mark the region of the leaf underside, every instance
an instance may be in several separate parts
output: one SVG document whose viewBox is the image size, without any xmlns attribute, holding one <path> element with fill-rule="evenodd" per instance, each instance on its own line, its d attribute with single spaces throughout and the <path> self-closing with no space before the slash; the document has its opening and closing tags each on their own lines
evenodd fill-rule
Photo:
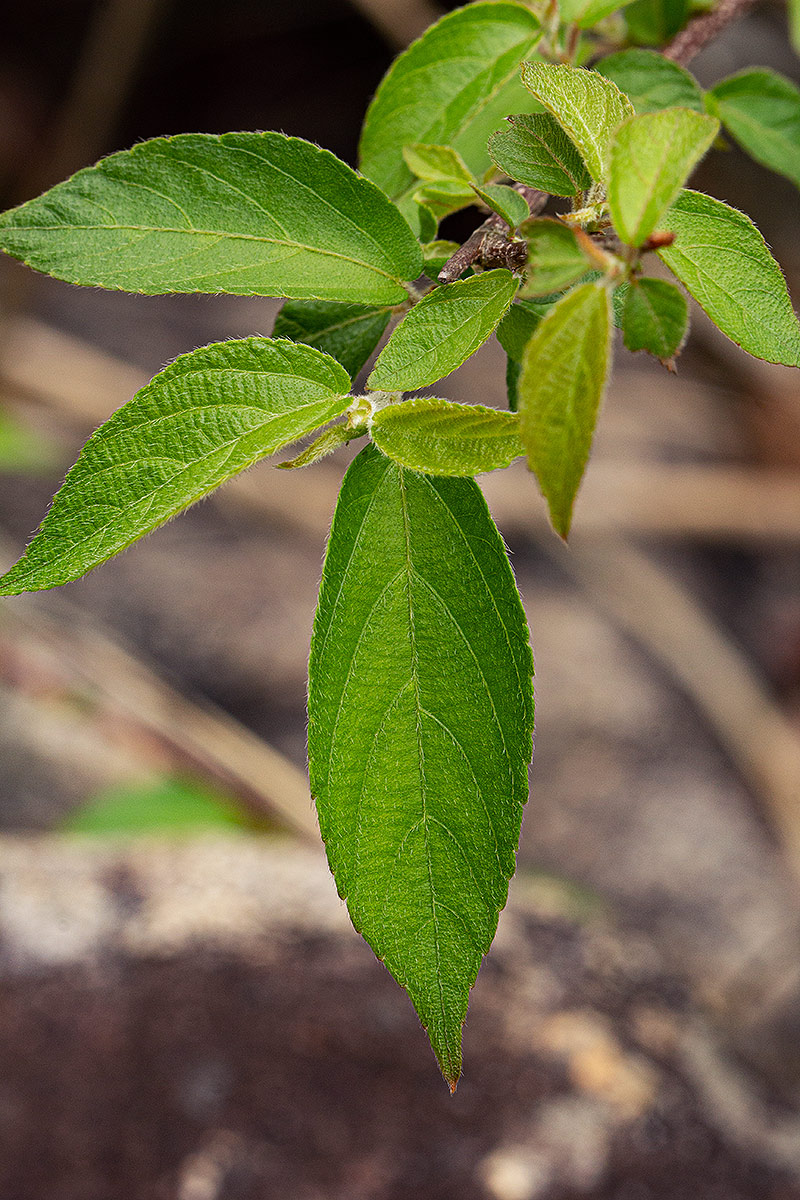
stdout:
<svg viewBox="0 0 800 1200">
<path fill-rule="evenodd" d="M 276 338 L 286 338 L 313 346 L 336 359 L 353 379 L 358 375 L 380 340 L 390 319 L 392 308 L 318 301 L 289 300 L 282 307 L 275 320 L 272 335 Z"/>
<path fill-rule="evenodd" d="M 361 452 L 346 474 L 332 527 L 312 641 L 309 677 L 309 757 L 311 785 L 332 871 L 355 926 L 412 999 L 447 1081 L 454 1089 L 461 1067 L 461 1033 L 470 989 L 492 940 L 514 866 L 532 747 L 532 661 L 525 618 L 503 545 L 475 482 L 464 479 L 439 479 L 402 469 L 371 446 Z"/>
<path fill-rule="evenodd" d="M 0 580 L 0 596 L 45 589 L 76 579 L 147 534 L 241 470 L 341 415 L 350 404 L 348 375 L 336 361 L 311 347 L 286 341 L 252 338 L 211 345 L 179 357 L 109 419 L 87 442 L 24 557 Z"/>
</svg>

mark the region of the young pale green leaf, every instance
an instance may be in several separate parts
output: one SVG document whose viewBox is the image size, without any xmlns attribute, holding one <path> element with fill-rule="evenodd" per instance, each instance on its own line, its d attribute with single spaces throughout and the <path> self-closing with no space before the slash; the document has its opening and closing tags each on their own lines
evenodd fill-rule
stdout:
<svg viewBox="0 0 800 1200">
<path fill-rule="evenodd" d="M 474 191 L 485 206 L 498 215 L 513 230 L 531 215 L 528 203 L 520 193 L 504 185 L 488 184 L 483 187 L 473 186 Z"/>
<path fill-rule="evenodd" d="M 494 3 L 476 2 L 443 17 L 396 59 L 380 86 L 366 116 L 360 147 L 362 171 L 407 212 L 406 200 L 415 189 L 414 179 L 402 156 L 402 147 L 417 143 L 450 145 L 459 153 L 474 176 L 479 179 L 490 164 L 486 148 L 488 137 L 508 111 L 524 110 L 529 99 L 519 81 L 519 62 L 534 51 L 542 33 L 537 17 L 517 3 Z"/>
<path fill-rule="evenodd" d="M 524 84 L 535 97 L 553 116 L 577 148 L 592 178 L 599 182 L 605 180 L 609 148 L 613 134 L 623 120 L 635 114 L 632 104 L 612 81 L 592 71 L 567 65 L 538 62 L 523 62 L 522 75 Z"/>
<path fill-rule="evenodd" d="M 692 75 L 683 67 L 653 50 L 635 48 L 616 53 L 601 60 L 594 68 L 597 72 L 612 80 L 630 99 L 638 115 L 673 107 L 685 107 L 701 113 L 705 111 L 702 89 Z"/>
<path fill-rule="evenodd" d="M 559 0 L 559 13 L 562 21 L 576 25 L 582 29 L 590 28 L 613 13 L 627 5 L 632 0 Z"/>
<path fill-rule="evenodd" d="M 574 231 L 562 222 L 552 218 L 536 218 L 527 222 L 520 231 L 529 243 L 529 257 L 527 271 L 520 293 L 523 297 L 546 296 L 564 289 L 582 277 L 593 265 L 588 259 L 581 247 Z"/>
<path fill-rule="evenodd" d="M 518 385 L 521 438 L 526 448 L 529 468 L 534 471 L 548 504 L 553 526 L 563 539 L 568 536 L 575 498 L 587 463 L 597 417 L 609 369 L 611 323 L 609 294 L 602 284 L 590 283 L 574 288 L 556 304 L 539 325 L 525 350 Z"/>
<path fill-rule="evenodd" d="M 403 282 L 415 279 L 422 271 L 421 250 L 405 219 L 378 189 L 330 153 L 302 140 L 277 133 L 233 133 L 221 135 L 191 134 L 151 140 L 107 158 L 47 192 L 0 217 L 0 248 L 31 266 L 68 282 L 151 294 L 171 292 L 223 292 L 395 305 L 407 298 Z"/>
<path fill-rule="evenodd" d="M 337 424 L 326 430 L 311 442 L 309 446 L 291 459 L 276 464 L 277 468 L 287 470 L 301 469 L 315 464 L 355 438 L 363 436 L 368 432 L 366 426 L 352 428 L 346 424 Z"/>
<path fill-rule="evenodd" d="M 661 223 L 661 227 L 676 234 L 675 243 L 658 251 L 659 255 L 718 327 L 732 340 L 753 356 L 778 363 L 800 367 L 800 329 L 781 270 L 756 227 L 745 214 L 705 194 L 685 189 Z"/>
<path fill-rule="evenodd" d="M 631 351 L 647 351 L 666 363 L 670 362 L 681 348 L 688 332 L 688 307 L 686 299 L 679 289 L 668 281 L 645 277 L 631 282 L 625 291 L 621 322 L 625 346 Z"/>
<path fill-rule="evenodd" d="M 403 147 L 403 157 L 410 171 L 423 181 L 432 182 L 444 180 L 454 180 L 469 186 L 473 181 L 473 177 L 460 155 L 450 146 L 427 145 L 418 143 Z"/>
<path fill-rule="evenodd" d="M 415 390 L 433 383 L 454 371 L 488 338 L 513 301 L 517 288 L 517 281 L 509 270 L 496 269 L 436 288 L 414 307 L 394 330 L 368 378 L 370 389 L 390 392 Z"/>
<path fill-rule="evenodd" d="M 755 160 L 770 169 L 788 178 L 800 188 L 800 90 L 789 80 L 769 70 L 757 69 L 742 72 L 718 83 L 708 93 L 706 99 L 709 110 L 719 117 L 727 129 L 746 152 Z"/>
<path fill-rule="evenodd" d="M 514 866 L 532 747 L 532 661 L 525 618 L 504 548 L 477 485 L 472 480 L 435 478 L 403 469 L 369 446 L 355 459 L 345 477 L 330 536 L 312 641 L 309 671 L 309 759 L 311 784 L 331 869 L 354 924 L 412 999 L 448 1083 L 454 1089 L 461 1070 L 461 1032 L 471 987 L 492 940 Z"/>
<path fill-rule="evenodd" d="M 438 180 L 433 182 L 425 183 L 413 193 L 413 200 L 415 204 L 430 211 L 438 222 L 449 215 L 475 203 L 475 195 L 471 187 L 456 180 Z"/>
<path fill-rule="evenodd" d="M 255 337 L 211 345 L 179 357 L 109 419 L 86 444 L 23 558 L 0 581 L 0 596 L 45 589 L 74 580 L 122 550 L 254 462 L 299 439 L 343 413 L 349 406 L 350 377 L 335 360 L 306 345 Z"/>
<path fill-rule="evenodd" d="M 286 301 L 276 318 L 272 335 L 277 338 L 286 338 L 313 346 L 336 359 L 345 369 L 351 378 L 355 378 L 377 345 L 387 326 L 391 313 L 391 308 L 317 301 L 301 301 Z"/>
<path fill-rule="evenodd" d="M 631 118 L 619 127 L 612 141 L 608 182 L 608 204 L 616 232 L 624 243 L 639 247 L 655 229 L 664 214 L 673 203 L 690 173 L 712 144 L 719 130 L 719 121 L 688 109 L 672 108 Z"/>
<path fill-rule="evenodd" d="M 671 39 L 684 25 L 690 14 L 690 0 L 636 0 L 626 8 L 624 15 L 631 40 L 642 45 L 661 46 Z"/>
<path fill-rule="evenodd" d="M 551 113 L 513 115 L 507 118 L 508 127 L 494 134 L 489 142 L 489 152 L 496 166 L 513 179 L 552 195 L 571 197 L 589 188 L 592 180 L 576 148 Z"/>
<path fill-rule="evenodd" d="M 525 453 L 519 435 L 519 418 L 514 414 L 483 406 L 459 404 L 443 399 L 419 397 L 380 409 L 375 413 L 370 430 L 372 439 L 381 451 L 403 467 L 439 476 L 470 476 L 508 466 L 516 458 Z"/>
</svg>

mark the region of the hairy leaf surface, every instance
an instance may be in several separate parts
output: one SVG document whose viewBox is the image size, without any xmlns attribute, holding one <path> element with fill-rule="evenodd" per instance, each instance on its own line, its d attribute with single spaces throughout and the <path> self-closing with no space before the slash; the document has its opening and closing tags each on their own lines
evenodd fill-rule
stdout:
<svg viewBox="0 0 800 1200">
<path fill-rule="evenodd" d="M 439 476 L 469 476 L 507 466 L 524 452 L 519 433 L 519 418 L 514 414 L 483 406 L 459 404 L 443 399 L 420 397 L 380 409 L 374 416 L 371 427 L 371 438 L 382 452 L 404 467 Z"/>
<path fill-rule="evenodd" d="M 507 127 L 494 134 L 489 142 L 489 152 L 495 164 L 511 178 L 552 195 L 571 197 L 590 187 L 592 180 L 575 146 L 553 116 L 549 113 L 511 115 L 507 119 Z"/>
<path fill-rule="evenodd" d="M 789 179 L 800 188 L 800 91 L 792 82 L 770 70 L 757 69 L 744 71 L 720 82 L 708 92 L 706 100 L 709 110 L 721 119 L 727 129 L 741 146 L 754 160 Z"/>
<path fill-rule="evenodd" d="M 558 220 L 551 218 L 536 218 L 526 222 L 521 231 L 529 245 L 529 260 L 523 285 L 520 294 L 525 297 L 536 296 L 546 296 L 559 291 L 581 278 L 592 265 L 584 253 L 573 230 Z"/>
<path fill-rule="evenodd" d="M 313 346 L 336 359 L 345 369 L 351 378 L 355 378 L 375 348 L 384 332 L 391 316 L 392 308 L 318 301 L 290 300 L 283 305 L 275 320 L 273 337 L 286 338 Z"/>
<path fill-rule="evenodd" d="M 592 71 L 567 65 L 538 62 L 525 62 L 522 68 L 523 83 L 555 118 L 577 148 L 590 174 L 595 181 L 603 181 L 606 174 L 608 153 L 613 133 L 623 120 L 634 115 L 633 105 L 611 80 Z"/>
<path fill-rule="evenodd" d="M 409 995 L 427 1031 L 444 1076 L 454 1089 L 461 1067 L 461 1031 L 471 987 L 493 937 L 514 865 L 532 747 L 532 662 L 525 619 L 504 548 L 477 485 L 471 480 L 434 478 L 403 469 L 369 446 L 355 459 L 345 478 L 331 531 L 311 649 L 309 691 L 309 754 L 311 785 L 331 868 L 354 924 Z"/>
<path fill-rule="evenodd" d="M 625 346 L 632 351 L 646 350 L 664 362 L 669 362 L 683 345 L 688 329 L 688 306 L 684 295 L 676 286 L 665 280 L 646 277 L 632 282 L 626 287 L 621 322 Z"/>
<path fill-rule="evenodd" d="M 348 408 L 350 380 L 341 365 L 310 346 L 259 338 L 211 345 L 179 357 L 109 419 L 86 444 L 24 557 L 0 580 L 0 594 L 8 595 L 48 588 L 74 580 L 128 546 L 246 467 L 331 421 Z"/>
<path fill-rule="evenodd" d="M 394 330 L 382 351 L 368 380 L 368 386 L 374 390 L 395 391 L 410 391 L 432 384 L 458 368 L 490 335 L 513 301 L 518 282 L 509 270 L 496 269 L 436 288 L 414 307 Z"/>
<path fill-rule="evenodd" d="M 661 222 L 662 228 L 676 232 L 674 245 L 658 250 L 659 255 L 719 328 L 732 340 L 753 356 L 777 363 L 800 366 L 800 329 L 781 270 L 756 227 L 745 214 L 707 195 L 686 189 Z"/>
<path fill-rule="evenodd" d="M 402 157 L 402 147 L 416 143 L 452 145 L 476 177 L 480 177 L 489 165 L 486 141 L 506 113 L 531 107 L 529 97 L 519 82 L 519 62 L 534 51 L 542 32 L 535 16 L 518 4 L 478 2 L 444 16 L 396 59 L 380 86 L 366 116 L 361 142 L 361 170 L 407 211 L 405 200 L 414 190 L 414 179 Z"/>
<path fill-rule="evenodd" d="M 689 175 L 710 146 L 720 129 L 717 120 L 687 109 L 672 108 L 631 118 L 619 127 L 612 141 L 608 185 L 608 202 L 613 222 L 622 242 L 639 247 L 654 230 L 666 211 L 671 206 Z"/>
<path fill-rule="evenodd" d="M 553 528 L 565 539 L 569 532 L 574 502 L 587 463 L 597 417 L 609 369 L 611 323 L 609 294 L 602 284 L 588 283 L 575 288 L 560 300 L 538 326 L 524 352 L 518 387 L 521 437 L 526 448 L 529 468 L 534 471 L 548 504 Z"/>
<path fill-rule="evenodd" d="M 35 268 L 69 282 L 151 294 L 171 292 L 221 292 L 390 304 L 406 299 L 403 282 L 415 279 L 422 269 L 420 248 L 405 219 L 378 189 L 330 153 L 300 139 L 277 133 L 233 133 L 224 135 L 190 134 L 151 140 L 100 161 L 39 197 L 0 216 L 0 247 Z"/>
<path fill-rule="evenodd" d="M 629 97 L 638 115 L 677 106 L 691 109 L 700 113 L 704 112 L 703 92 L 696 80 L 685 68 L 652 50 L 636 48 L 618 52 L 603 59 L 596 64 L 595 70 L 613 81 Z"/>
<path fill-rule="evenodd" d="M 403 147 L 403 157 L 410 171 L 420 179 L 427 181 L 452 180 L 459 181 L 469 186 L 473 181 L 473 177 L 460 155 L 450 146 L 418 144 Z"/>
</svg>

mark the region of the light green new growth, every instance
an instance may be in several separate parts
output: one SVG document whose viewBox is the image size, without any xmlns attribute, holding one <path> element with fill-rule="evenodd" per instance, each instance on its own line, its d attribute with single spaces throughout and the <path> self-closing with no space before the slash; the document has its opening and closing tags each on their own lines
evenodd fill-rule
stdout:
<svg viewBox="0 0 800 1200">
<path fill-rule="evenodd" d="M 800 366 L 800 330 L 781 270 L 756 227 L 745 214 L 705 194 L 686 189 L 661 222 L 662 228 L 676 232 L 674 245 L 659 250 L 659 255 L 715 323 L 728 337 L 754 356 L 773 362 Z"/>
<path fill-rule="evenodd" d="M 609 149 L 613 134 L 622 121 L 635 114 L 632 104 L 612 81 L 592 71 L 565 65 L 533 61 L 522 63 L 522 78 L 526 87 L 553 116 L 577 148 L 592 178 L 599 182 L 605 179 Z"/>
<path fill-rule="evenodd" d="M 668 363 L 678 352 L 682 346 L 688 331 L 688 307 L 686 299 L 680 290 L 668 281 L 651 278 L 634 279 L 627 288 L 622 313 L 622 329 L 625 346 L 631 351 L 645 350 Z"/>
<path fill-rule="evenodd" d="M 517 281 L 509 270 L 496 269 L 434 289 L 408 313 L 392 334 L 368 379 L 368 386 L 374 390 L 392 391 L 411 391 L 436 382 L 456 369 L 488 338 L 512 302 L 517 288 Z"/>
<path fill-rule="evenodd" d="M 489 141 L 489 151 L 495 164 L 513 179 L 552 195 L 571 197 L 589 188 L 592 180 L 576 148 L 561 127 L 549 113 L 512 115 L 507 118 L 507 127 L 494 134 Z"/>
<path fill-rule="evenodd" d="M 553 527 L 565 539 L 569 532 L 574 502 L 589 455 L 599 407 L 610 366 L 611 307 L 608 293 L 603 284 L 587 283 L 573 289 L 556 304 L 538 326 L 524 352 L 518 390 L 521 435 L 531 467 L 547 500 Z"/>
<path fill-rule="evenodd" d="M 45 589 L 74 580 L 128 546 L 254 462 L 299 439 L 343 413 L 349 405 L 350 377 L 335 360 L 308 346 L 259 338 L 214 344 L 179 357 L 126 404 L 89 439 L 23 558 L 0 581 L 0 596 Z"/>
<path fill-rule="evenodd" d="M 463 183 L 468 187 L 473 181 L 473 177 L 460 155 L 451 146 L 431 145 L 417 143 L 403 147 L 402 153 L 409 170 L 420 179 L 431 182 L 445 180 L 451 180 Z"/>
<path fill-rule="evenodd" d="M 478 488 L 472 480 L 431 478 L 399 467 L 370 446 L 356 458 L 345 478 L 331 530 L 311 648 L 309 698 L 309 757 L 311 784 L 331 868 L 354 924 L 413 1001 L 446 1078 L 453 1089 L 461 1071 L 461 1033 L 470 989 L 493 937 L 514 868 L 532 746 L 532 660 L 524 614 L 504 548 Z"/>
<path fill-rule="evenodd" d="M 501 217 L 512 230 L 531 215 L 528 203 L 521 194 L 508 186 L 497 184 L 487 184 L 483 188 L 473 184 L 473 190 L 486 207 Z"/>
<path fill-rule="evenodd" d="M 383 80 L 368 111 L 363 128 L 360 148 L 361 170 L 400 205 L 402 211 L 414 219 L 409 201 L 416 184 L 402 156 L 402 147 L 417 143 L 451 145 L 462 157 L 469 169 L 478 179 L 490 164 L 486 147 L 488 137 L 509 111 L 524 111 L 529 100 L 519 81 L 519 61 L 533 52 L 542 35 L 537 17 L 516 3 L 475 3 L 444 16 L 398 57 Z"/>
<path fill-rule="evenodd" d="M 685 107 L 701 113 L 705 111 L 702 89 L 690 73 L 683 67 L 667 59 L 655 51 L 643 49 L 630 49 L 613 54 L 597 63 L 595 70 L 613 81 L 632 102 L 638 115 L 672 107 Z"/>
<path fill-rule="evenodd" d="M 800 188 L 800 90 L 787 79 L 767 69 L 744 71 L 717 84 L 707 94 L 706 101 L 709 111 L 720 118 L 728 131 L 753 159 L 772 170 L 788 178 Z"/>
<path fill-rule="evenodd" d="M 563 223 L 553 218 L 538 218 L 527 221 L 520 232 L 528 241 L 529 257 L 526 275 L 519 295 L 525 297 L 546 296 L 562 290 L 585 275 L 592 265 L 579 244 L 575 232 Z"/>
<path fill-rule="evenodd" d="M 688 109 L 672 108 L 658 112 L 632 117 L 618 128 L 612 140 L 608 181 L 608 203 L 615 229 L 622 241 L 633 246 L 640 246 L 656 228 L 696 165 L 712 144 L 719 130 L 719 121 Z"/>
<path fill-rule="evenodd" d="M 560 0 L 559 7 L 559 13 L 562 21 L 577 24 L 580 29 L 589 28 L 618 10 L 625 7 L 632 0 Z"/>
<path fill-rule="evenodd" d="M 422 270 L 421 250 L 405 220 L 383 194 L 332 154 L 300 139 L 277 133 L 236 133 L 220 135 L 190 134 L 151 140 L 109 157 L 0 218 L 0 247 L 29 265 L 68 282 L 150 294 L 170 292 L 215 292 L 392 304 L 405 300 L 404 282 L 415 279 Z"/>
<path fill-rule="evenodd" d="M 370 430 L 372 439 L 381 451 L 402 466 L 439 476 L 469 476 L 507 466 L 524 452 L 519 433 L 519 419 L 516 414 L 482 406 L 458 404 L 444 399 L 420 397 L 380 409 L 374 416 Z"/>
</svg>

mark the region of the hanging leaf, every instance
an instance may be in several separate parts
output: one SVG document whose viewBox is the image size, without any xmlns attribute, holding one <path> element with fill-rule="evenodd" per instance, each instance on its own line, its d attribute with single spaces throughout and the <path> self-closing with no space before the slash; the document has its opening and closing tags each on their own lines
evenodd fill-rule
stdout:
<svg viewBox="0 0 800 1200">
<path fill-rule="evenodd" d="M 356 377 L 376 347 L 386 328 L 392 312 L 391 308 L 317 301 L 286 301 L 276 318 L 273 330 L 274 338 L 286 338 L 313 346 L 336 359 L 345 369 L 351 378 Z"/>
<path fill-rule="evenodd" d="M 489 142 L 489 152 L 496 166 L 512 179 L 552 195 L 571 197 L 589 188 L 592 180 L 576 148 L 550 112 L 528 115 L 513 115 L 506 118 L 508 127 L 494 134 Z"/>
<path fill-rule="evenodd" d="M 312 642 L 309 676 L 309 757 L 311 784 L 331 868 L 354 924 L 413 1001 L 447 1081 L 454 1090 L 461 1068 L 461 1031 L 471 987 L 492 940 L 514 866 L 532 747 L 532 662 L 524 614 L 503 545 L 476 484 L 472 480 L 434 478 L 403 469 L 369 446 L 356 458 L 345 477 L 330 536 Z"/>
<path fill-rule="evenodd" d="M 459 404 L 443 399 L 420 397 L 377 410 L 370 429 L 373 440 L 381 451 L 401 466 L 439 476 L 471 476 L 507 466 L 525 452 L 520 440 L 518 418 L 514 414 L 483 406 Z"/>
<path fill-rule="evenodd" d="M 613 81 L 630 99 L 638 115 L 673 107 L 685 107 L 701 113 L 705 111 L 702 89 L 692 75 L 684 68 L 655 51 L 635 48 L 619 52 L 605 58 L 596 64 L 595 70 Z"/>
<path fill-rule="evenodd" d="M 539 325 L 525 349 L 518 386 L 521 437 L 526 449 L 529 468 L 534 471 L 548 504 L 553 528 L 566 540 L 569 531 L 574 503 L 589 455 L 597 416 L 610 366 L 610 300 L 604 285 L 590 282 L 575 288 L 559 301 Z"/>
<path fill-rule="evenodd" d="M 417 143 L 453 146 L 475 177 L 480 179 L 489 164 L 486 146 L 488 137 L 508 111 L 524 110 L 529 99 L 519 81 L 519 62 L 533 52 L 542 34 L 537 17 L 520 5 L 502 2 L 475 3 L 444 16 L 396 59 L 382 82 L 365 118 L 360 147 L 361 171 L 408 212 L 408 200 L 417 186 L 402 157 L 402 147 Z"/>
<path fill-rule="evenodd" d="M 144 293 L 203 292 L 312 298 L 373 304 L 396 304 L 407 298 L 403 282 L 416 279 L 422 270 L 420 247 L 402 215 L 375 186 L 330 153 L 305 141 L 276 133 L 234 133 L 221 135 L 191 134 L 151 140 L 109 157 L 0 218 L 0 248 L 33 267 L 69 282 Z"/>
<path fill-rule="evenodd" d="M 672 108 L 631 118 L 618 127 L 612 143 L 608 184 L 608 203 L 615 229 L 622 241 L 633 246 L 640 246 L 656 228 L 696 165 L 710 147 L 719 130 L 719 121 L 683 108 Z"/>
<path fill-rule="evenodd" d="M 631 351 L 646 350 L 665 363 L 671 361 L 682 346 L 688 331 L 688 307 L 686 299 L 679 289 L 667 281 L 647 277 L 630 282 L 626 289 L 621 317 L 621 322 L 625 346 Z"/>
<path fill-rule="evenodd" d="M 258 338 L 209 345 L 178 358 L 109 419 L 86 444 L 23 558 L 0 581 L 0 596 L 45 589 L 74 580 L 121 551 L 254 462 L 299 439 L 343 413 L 349 407 L 349 376 L 337 362 L 307 345 Z"/>
<path fill-rule="evenodd" d="M 800 90 L 787 79 L 768 69 L 744 71 L 718 83 L 707 94 L 706 100 L 709 111 L 720 118 L 727 130 L 754 160 L 791 180 L 796 186 L 800 187 Z"/>
<path fill-rule="evenodd" d="M 595 181 L 603 181 L 606 173 L 608 154 L 613 133 L 624 119 L 635 114 L 633 106 L 612 81 L 591 71 L 566 65 L 537 62 L 524 62 L 522 68 L 523 83 L 535 97 L 553 116 L 577 148 L 590 174 Z"/>
<path fill-rule="evenodd" d="M 781 270 L 756 227 L 745 214 L 705 194 L 685 189 L 660 224 L 677 235 L 673 244 L 658 251 L 659 255 L 713 321 L 727 336 L 750 354 L 768 361 L 796 366 L 800 365 L 800 330 Z"/>
<path fill-rule="evenodd" d="M 428 386 L 454 371 L 485 342 L 511 304 L 517 289 L 517 281 L 509 270 L 497 269 L 436 288 L 415 305 L 395 329 L 381 353 L 367 381 L 370 389 L 390 392 L 409 391 Z"/>
</svg>

